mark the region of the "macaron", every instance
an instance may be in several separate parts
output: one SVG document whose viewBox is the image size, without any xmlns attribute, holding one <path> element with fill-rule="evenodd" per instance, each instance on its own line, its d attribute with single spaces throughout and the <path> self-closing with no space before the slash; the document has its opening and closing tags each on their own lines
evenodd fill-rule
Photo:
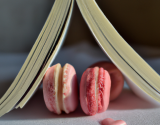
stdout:
<svg viewBox="0 0 160 125">
<path fill-rule="evenodd" d="M 72 112 L 77 108 L 78 104 L 78 86 L 76 72 L 73 66 L 69 64 L 65 64 L 63 68 L 62 68 L 60 64 L 56 64 L 48 69 L 43 79 L 43 91 L 44 99 L 46 106 L 48 109 L 48 110 L 57 114 L 61 114 L 62 110 L 63 111 L 68 114 L 68 113 Z"/>
<path fill-rule="evenodd" d="M 111 78 L 111 84 L 110 97 L 110 101 L 112 101 L 116 99 L 120 94 L 122 91 L 124 84 L 124 78 L 121 72 L 112 62 L 102 61 L 100 62 L 98 62 L 90 66 L 91 67 L 96 67 L 94 66 L 99 67 L 101 67 L 108 71 L 109 74 Z"/>
<path fill-rule="evenodd" d="M 80 85 L 80 101 L 81 107 L 85 114 L 90 115 L 95 115 L 96 113 L 100 113 L 105 111 L 106 110 L 107 110 L 109 102 L 110 90 L 111 82 L 110 77 L 108 72 L 102 68 L 94 67 L 95 68 L 90 68 L 86 69 L 86 70 L 83 74 L 81 78 Z"/>
</svg>

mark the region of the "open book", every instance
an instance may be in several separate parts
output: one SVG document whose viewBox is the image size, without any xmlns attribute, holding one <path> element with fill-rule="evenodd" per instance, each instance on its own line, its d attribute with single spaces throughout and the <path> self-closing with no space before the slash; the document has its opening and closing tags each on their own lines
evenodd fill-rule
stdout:
<svg viewBox="0 0 160 125">
<path fill-rule="evenodd" d="M 0 117 L 11 110 L 18 107 L 22 108 L 28 101 L 34 93 L 40 84 L 43 77 L 46 71 L 51 64 L 58 52 L 64 40 L 69 24 L 71 16 L 73 10 L 74 0 L 55 0 L 55 2 L 45 23 L 38 37 L 29 54 L 26 60 L 18 74 L 13 82 L 7 91 L 0 100 Z"/>
<path fill-rule="evenodd" d="M 67 31 L 71 16 L 73 8 L 74 0 L 56 0 L 46 22 L 42 30 L 26 60 L 24 64 L 12 84 L 4 95 L 0 100 L 0 117 L 11 110 L 11 109 L 20 107 L 21 109 L 25 105 L 34 93 L 38 87 L 46 71 L 54 59 L 58 52 L 64 40 Z M 142 97 L 155 103 L 159 104 L 160 100 L 160 78 L 158 74 L 135 52 L 125 41 L 118 33 L 112 25 L 104 15 L 94 0 L 77 0 L 78 5 L 82 14 L 92 33 L 102 49 L 108 56 L 112 61 L 122 72 L 126 78 L 126 80 L 135 93 Z"/>
<path fill-rule="evenodd" d="M 159 105 L 160 99 L 160 78 L 158 74 L 137 54 L 118 33 L 100 9 L 95 1 L 96 0 L 77 0 L 78 5 L 83 16 L 91 31 L 98 43 L 102 49 L 108 56 L 115 65 L 119 68 L 126 78 L 126 80 L 131 89 L 139 96 L 147 100 Z"/>
</svg>

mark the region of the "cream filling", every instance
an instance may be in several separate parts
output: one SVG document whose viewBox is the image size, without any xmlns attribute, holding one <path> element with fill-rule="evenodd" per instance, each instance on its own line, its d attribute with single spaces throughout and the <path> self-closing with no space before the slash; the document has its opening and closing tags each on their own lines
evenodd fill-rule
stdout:
<svg viewBox="0 0 160 125">
<path fill-rule="evenodd" d="M 61 81 L 62 77 L 62 74 L 61 76 L 62 72 L 62 69 L 60 64 L 57 64 L 57 66 L 54 72 L 55 84 L 55 99 L 57 114 L 61 114 L 62 104 L 61 100 L 61 96 L 62 94 L 61 95 L 62 91 L 62 81 L 61 83 L 62 79 Z"/>
<path fill-rule="evenodd" d="M 97 107 L 97 113 L 98 111 L 98 94 L 99 90 L 98 85 L 98 78 L 99 72 L 99 68 L 97 68 L 95 74 L 95 94 Z"/>
</svg>

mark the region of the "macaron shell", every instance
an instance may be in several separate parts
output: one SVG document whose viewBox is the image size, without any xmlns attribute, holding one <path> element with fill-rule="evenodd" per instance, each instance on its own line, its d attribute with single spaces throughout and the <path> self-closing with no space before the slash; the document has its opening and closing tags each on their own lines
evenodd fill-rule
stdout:
<svg viewBox="0 0 160 125">
<path fill-rule="evenodd" d="M 69 64 L 66 64 L 63 68 L 62 83 L 62 94 L 63 110 L 67 113 L 72 112 L 77 108 L 78 104 L 78 86 L 76 72 L 73 66 Z"/>
<path fill-rule="evenodd" d="M 86 89 L 87 88 L 86 83 L 87 75 L 90 71 L 90 68 L 89 68 L 86 70 L 85 71 L 82 75 L 80 85 L 80 101 L 81 107 L 85 114 L 89 115 L 89 111 L 87 105 Z"/>
<path fill-rule="evenodd" d="M 110 94 L 111 80 L 108 72 L 102 68 L 99 68 L 99 73 L 98 80 L 99 88 L 98 86 L 99 92 L 99 96 L 98 101 L 100 101 L 99 105 L 98 106 L 98 113 L 105 112 L 103 111 L 107 110 L 109 103 Z"/>
<path fill-rule="evenodd" d="M 103 61 L 96 63 L 90 66 L 91 67 L 95 67 L 95 66 L 104 68 L 106 70 L 109 72 L 111 79 L 111 86 L 110 97 L 110 101 L 112 101 L 116 99 L 120 94 L 123 88 L 124 82 L 124 78 L 122 74 L 118 68 L 111 62 Z"/>
<path fill-rule="evenodd" d="M 58 95 L 62 92 L 59 92 L 59 88 L 61 88 L 61 84 L 57 84 L 61 82 L 59 77 L 60 77 L 62 69 L 60 64 L 56 64 L 58 65 L 55 65 L 49 68 L 46 73 L 43 79 L 43 91 L 44 99 L 46 106 L 47 107 L 49 111 L 54 112 L 58 114 L 62 113 L 61 112 L 61 105 L 59 103 L 59 96 L 61 95 Z"/>
</svg>

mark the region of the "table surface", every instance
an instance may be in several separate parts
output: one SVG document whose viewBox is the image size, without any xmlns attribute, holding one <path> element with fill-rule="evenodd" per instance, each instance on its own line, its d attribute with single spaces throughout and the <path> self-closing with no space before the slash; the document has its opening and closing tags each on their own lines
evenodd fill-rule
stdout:
<svg viewBox="0 0 160 125">
<path fill-rule="evenodd" d="M 75 112 L 68 114 L 63 113 L 60 115 L 56 115 L 48 111 L 46 107 L 43 98 L 42 86 L 40 88 L 23 109 L 15 109 L 0 118 L 0 124 L 6 125 L 8 124 L 17 125 L 22 124 L 26 125 L 30 124 L 39 125 L 43 124 L 47 125 L 51 124 L 60 125 L 68 124 L 69 125 L 73 124 L 80 125 L 84 124 L 85 125 L 99 125 L 101 120 L 107 118 L 111 118 L 115 120 L 119 120 L 120 119 L 126 121 L 127 125 L 159 125 L 160 119 L 160 108 L 150 103 L 143 100 L 135 95 L 129 88 L 125 83 L 125 85 L 122 92 L 118 99 L 110 103 L 108 108 L 105 112 L 97 114 L 94 116 L 86 116 L 81 109 L 80 104 Z M 53 64 L 59 63 L 63 66 L 66 62 L 72 64 L 75 68 L 77 73 L 78 81 L 80 81 L 81 76 L 83 72 L 87 67 L 96 62 L 104 60 L 109 60 L 105 54 L 98 48 L 85 43 L 85 42 L 78 45 L 69 47 L 62 48 L 55 60 Z M 19 54 L 2 54 L 1 52 L 0 57 L 0 97 L 2 97 L 5 92 L 10 85 L 20 69 L 24 62 L 27 56 L 27 53 Z M 160 68 L 159 66 L 160 62 L 160 58 L 148 58 L 144 59 L 160 74 Z"/>
</svg>

